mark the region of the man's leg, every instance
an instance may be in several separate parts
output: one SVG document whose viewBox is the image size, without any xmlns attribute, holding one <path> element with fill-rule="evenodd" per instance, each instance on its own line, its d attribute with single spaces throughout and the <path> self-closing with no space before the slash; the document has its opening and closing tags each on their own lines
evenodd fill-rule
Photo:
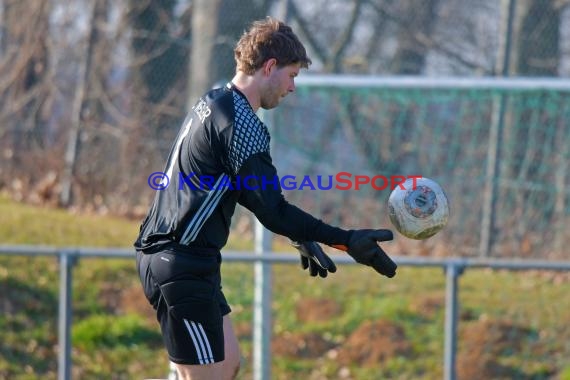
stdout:
<svg viewBox="0 0 570 380">
<path fill-rule="evenodd" d="M 241 361 L 238 341 L 234 331 L 232 325 L 229 315 L 223 316 L 224 338 L 224 345 L 225 359 L 221 362 L 203 365 L 191 365 L 175 364 L 178 372 L 179 380 L 210 380 L 214 379 L 227 380 L 234 380 L 239 370 L 240 362 Z"/>
<path fill-rule="evenodd" d="M 240 353 L 239 344 L 233 328 L 229 314 L 223 317 L 224 335 L 224 345 L 225 359 L 222 363 L 224 367 L 223 371 L 224 373 L 224 380 L 231 380 L 235 379 L 240 368 L 241 357 Z"/>
</svg>

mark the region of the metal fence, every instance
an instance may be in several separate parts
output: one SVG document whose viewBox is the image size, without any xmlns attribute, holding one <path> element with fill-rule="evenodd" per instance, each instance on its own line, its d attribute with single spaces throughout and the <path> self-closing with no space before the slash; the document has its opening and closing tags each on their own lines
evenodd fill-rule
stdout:
<svg viewBox="0 0 570 380">
<path fill-rule="evenodd" d="M 457 331 L 459 316 L 458 292 L 459 288 L 458 279 L 466 269 L 483 268 L 514 270 L 535 270 L 570 271 L 570 261 L 516 260 L 449 258 L 442 259 L 401 256 L 394 259 L 401 266 L 409 266 L 425 268 L 438 267 L 444 269 L 446 280 L 445 302 L 444 351 L 443 363 L 445 380 L 456 380 Z M 298 263 L 295 256 L 270 252 L 270 234 L 265 232 L 261 226 L 257 224 L 256 233 L 255 252 L 225 251 L 224 261 L 251 263 L 255 266 L 254 316 L 253 339 L 254 380 L 266 380 L 271 378 L 271 335 L 272 265 L 279 263 Z M 50 256 L 57 257 L 59 261 L 58 349 L 58 380 L 71 380 L 71 355 L 72 297 L 73 267 L 78 258 L 133 258 L 133 251 L 129 249 L 101 249 L 80 247 L 62 248 L 34 246 L 13 246 L 5 245 L 0 247 L 0 255 L 41 256 Z M 354 264 L 353 260 L 347 256 L 334 257 L 339 264 Z"/>
<path fill-rule="evenodd" d="M 343 173 L 345 179 L 361 175 L 368 176 L 419 175 L 433 179 L 440 183 L 450 199 L 451 213 L 449 226 L 430 243 L 444 246 L 445 256 L 550 259 L 565 260 L 570 236 L 567 225 L 570 220 L 570 179 L 568 168 L 570 161 L 570 102 L 570 81 L 564 79 L 530 78 L 445 78 L 334 76 L 305 76 L 298 78 L 296 94 L 285 99 L 280 107 L 267 113 L 266 121 L 272 133 L 272 156 L 281 176 L 291 175 L 299 182 L 308 175 L 315 184 L 320 176 L 327 185 L 329 177 L 335 191 L 285 190 L 287 199 L 330 223 L 347 227 L 379 226 L 387 222 L 386 201 L 391 191 L 380 191 L 368 185 L 338 188 L 337 174 Z M 404 250 L 413 255 L 420 254 L 409 246 Z"/>
</svg>

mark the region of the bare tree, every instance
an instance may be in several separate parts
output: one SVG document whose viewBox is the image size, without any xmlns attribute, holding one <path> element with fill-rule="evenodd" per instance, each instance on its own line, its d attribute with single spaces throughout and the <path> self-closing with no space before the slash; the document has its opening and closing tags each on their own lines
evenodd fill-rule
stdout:
<svg viewBox="0 0 570 380">
<path fill-rule="evenodd" d="M 0 130 L 0 137 L 7 135 L 11 136 L 11 143 L 8 149 L 12 152 L 11 157 L 12 169 L 16 169 L 35 152 L 43 147 L 47 120 L 45 108 L 50 96 L 50 88 L 47 84 L 50 78 L 49 65 L 49 27 L 50 1 L 46 0 L 12 0 L 4 2 L 4 21 L 2 61 L 0 63 L 0 95 L 3 99 L 0 109 L 0 120 L 3 126 Z"/>
<path fill-rule="evenodd" d="M 150 102 L 156 104 L 165 98 L 172 87 L 179 79 L 182 72 L 185 53 L 181 51 L 185 49 L 182 42 L 177 40 L 177 36 L 172 33 L 176 23 L 175 8 L 176 0 L 130 0 L 129 20 L 132 28 L 132 37 L 131 45 L 135 58 L 141 64 L 135 65 L 136 73 L 135 79 L 140 82 L 141 97 Z"/>
<path fill-rule="evenodd" d="M 514 56 L 512 73 L 525 76 L 556 76 L 558 72 L 560 59 L 559 45 L 560 35 L 560 20 L 562 7 L 554 1 L 548 0 L 519 0 L 519 13 L 520 17 L 518 21 L 517 42 L 514 48 Z"/>
<path fill-rule="evenodd" d="M 235 67 L 234 62 L 233 49 L 240 36 L 252 21 L 265 17 L 273 1 L 269 0 L 243 0 L 238 3 L 233 0 L 197 0 L 193 6 L 192 23 L 192 45 L 191 62 L 189 68 L 189 85 L 190 91 L 188 99 L 188 107 L 191 107 L 198 98 L 205 91 L 222 81 L 228 80 L 233 76 Z"/>
<path fill-rule="evenodd" d="M 190 43 L 191 35 L 190 20 L 196 4 L 184 2 L 181 12 L 177 12 L 177 0 L 130 0 L 126 14 L 130 49 L 128 72 L 130 91 L 128 105 L 132 128 L 129 132 L 130 142 L 127 147 L 131 157 L 136 157 L 143 151 L 146 157 L 142 160 L 134 158 L 132 169 L 143 170 L 141 165 L 146 162 L 146 167 L 148 171 L 148 161 L 161 161 L 168 151 L 170 142 L 186 112 L 186 102 L 188 87 L 185 77 L 190 54 Z"/>
<path fill-rule="evenodd" d="M 331 25 L 337 28 L 322 35 L 330 35 L 332 38 L 323 41 L 317 38 L 316 30 L 323 26 L 314 22 L 313 16 L 305 16 L 294 2 L 290 3 L 289 9 L 291 17 L 298 24 L 300 31 L 311 50 L 316 56 L 323 66 L 323 71 L 329 72 L 340 73 L 344 71 L 344 66 L 348 60 L 346 55 L 349 46 L 355 37 L 355 29 L 358 24 L 360 14 L 364 0 L 352 0 L 350 4 L 350 10 L 348 20 L 340 29 L 337 25 Z M 327 27 L 331 27 L 330 23 Z"/>
<path fill-rule="evenodd" d="M 216 38 L 218 30 L 218 17 L 220 10 L 221 0 L 197 0 L 193 9 L 192 20 L 192 34 L 193 38 L 191 58 L 189 69 L 189 85 L 190 91 L 188 99 L 188 106 L 190 107 L 204 91 L 213 85 L 212 80 L 213 75 L 214 57 L 213 51 L 216 44 Z"/>
<path fill-rule="evenodd" d="M 398 13 L 403 16 L 398 24 L 397 47 L 391 65 L 391 71 L 396 74 L 417 75 L 421 74 L 426 64 L 426 58 L 429 46 L 429 42 L 433 40 L 432 35 L 437 19 L 436 11 L 439 0 L 427 0 L 419 2 L 413 0 L 399 1 L 399 6 L 403 8 Z"/>
<path fill-rule="evenodd" d="M 212 73 L 214 81 L 227 80 L 233 77 L 235 69 L 234 54 L 234 49 L 235 45 L 242 34 L 254 20 L 260 19 L 266 17 L 269 13 L 269 9 L 274 0 L 241 0 L 238 7 L 234 0 L 222 0 L 218 17 L 218 32 L 213 44 L 214 69 Z"/>
<path fill-rule="evenodd" d="M 77 175 L 76 167 L 81 143 L 80 134 L 88 118 L 92 121 L 96 120 L 100 124 L 104 116 L 103 105 L 98 99 L 102 95 L 99 90 L 99 96 L 89 96 L 90 92 L 95 95 L 95 91 L 91 91 L 95 86 L 102 90 L 102 83 L 105 77 L 105 63 L 107 58 L 105 41 L 101 34 L 102 26 L 107 22 L 108 0 L 93 0 L 89 21 L 89 32 L 83 43 L 83 53 L 79 65 L 72 110 L 71 120 L 65 156 L 65 164 L 61 181 L 60 205 L 69 206 L 72 202 L 72 186 Z M 86 188 L 93 187 L 89 183 Z M 94 162 L 89 157 L 87 161 Z"/>
</svg>

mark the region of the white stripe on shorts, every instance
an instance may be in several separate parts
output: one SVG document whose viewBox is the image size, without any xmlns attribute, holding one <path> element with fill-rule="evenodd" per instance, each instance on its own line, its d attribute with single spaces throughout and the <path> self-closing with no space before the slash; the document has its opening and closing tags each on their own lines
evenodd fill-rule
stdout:
<svg viewBox="0 0 570 380">
<path fill-rule="evenodd" d="M 190 325 L 186 319 L 183 319 L 187 329 L 194 344 L 199 362 L 200 364 L 204 364 L 202 353 L 196 340 L 196 338 L 192 329 Z"/>
<path fill-rule="evenodd" d="M 210 362 L 213 363 L 214 361 L 213 356 L 210 345 L 205 332 L 202 325 L 199 323 L 197 324 L 200 331 L 203 335 L 205 340 L 207 351 L 208 349 L 208 359 L 210 359 Z"/>
<path fill-rule="evenodd" d="M 198 358 L 200 364 L 207 364 L 214 363 L 214 361 L 210 345 L 206 334 L 201 324 L 190 321 L 190 322 L 186 319 L 183 320 L 194 344 Z"/>
</svg>

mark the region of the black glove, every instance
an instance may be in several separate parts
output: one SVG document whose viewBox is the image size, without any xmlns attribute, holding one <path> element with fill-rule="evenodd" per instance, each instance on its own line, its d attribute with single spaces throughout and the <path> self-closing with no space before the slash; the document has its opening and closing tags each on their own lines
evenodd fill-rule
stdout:
<svg viewBox="0 0 570 380">
<path fill-rule="evenodd" d="M 290 244 L 298 250 L 300 254 L 301 264 L 303 269 L 309 268 L 309 272 L 311 276 L 315 277 L 318 275 L 323 278 L 327 276 L 329 272 L 332 273 L 336 272 L 336 266 L 332 260 L 326 255 L 318 243 L 314 242 L 315 241 L 297 242 L 291 241 Z"/>
<path fill-rule="evenodd" d="M 376 242 L 382 241 L 389 241 L 393 239 L 393 231 L 382 229 L 377 230 L 367 229 L 362 230 L 351 230 L 347 246 L 347 253 L 354 258 L 356 262 L 370 266 L 376 270 L 377 272 L 390 278 L 395 276 L 397 266 Z"/>
</svg>

